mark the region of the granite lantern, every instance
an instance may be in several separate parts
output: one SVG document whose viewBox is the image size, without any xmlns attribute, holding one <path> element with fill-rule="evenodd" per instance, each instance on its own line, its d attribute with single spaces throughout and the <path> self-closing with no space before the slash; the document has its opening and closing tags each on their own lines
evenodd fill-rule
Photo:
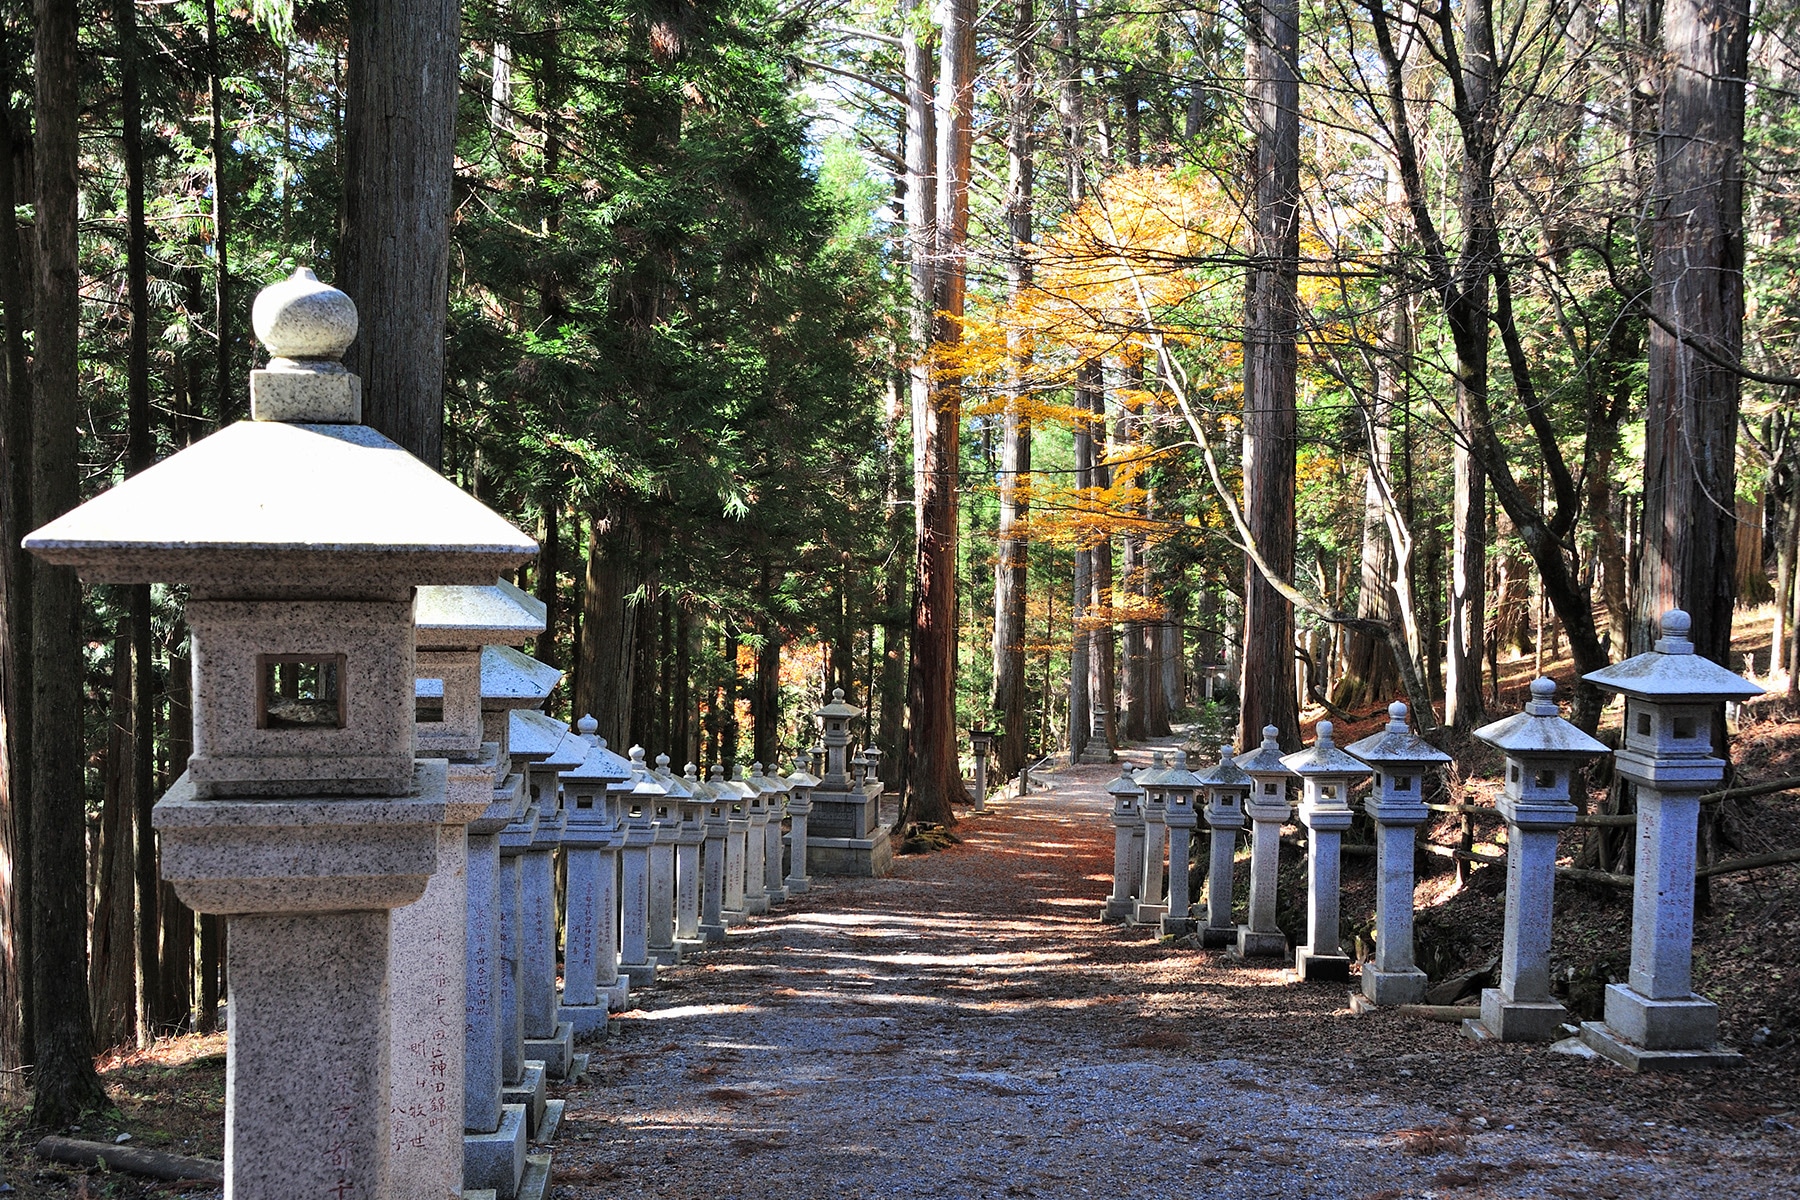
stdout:
<svg viewBox="0 0 1800 1200">
<path fill-rule="evenodd" d="M 782 827 L 791 790 L 788 780 L 777 772 L 765 775 L 762 763 L 752 764 L 751 780 L 765 792 L 765 800 L 768 807 L 768 821 L 765 827 L 765 849 L 764 856 L 765 892 L 770 906 L 786 902 L 788 894 L 785 885 L 786 868 Z M 869 762 L 871 773 L 875 764 Z"/>
<path fill-rule="evenodd" d="M 1136 775 L 1136 781 L 1145 793 L 1142 809 L 1145 830 L 1137 901 L 1134 907 L 1132 919 L 1134 924 L 1158 923 L 1167 912 L 1164 884 L 1164 861 L 1168 827 L 1164 824 L 1165 802 L 1162 780 L 1169 770 L 1161 751 L 1153 751 L 1151 768 Z"/>
<path fill-rule="evenodd" d="M 1452 759 L 1412 731 L 1407 722 L 1408 708 L 1403 702 L 1391 703 L 1385 728 L 1345 748 L 1373 770 L 1372 789 L 1363 807 L 1375 824 L 1377 899 L 1374 957 L 1361 971 L 1361 998 L 1374 1005 L 1417 1003 L 1423 999 L 1428 977 L 1415 966 L 1413 938 L 1416 828 L 1430 817 L 1423 798 L 1427 773 Z"/>
<path fill-rule="evenodd" d="M 1285 958 L 1289 949 L 1288 941 L 1275 922 L 1281 827 L 1291 818 L 1287 787 L 1295 773 L 1286 766 L 1278 744 L 1279 728 L 1269 724 L 1263 728 L 1263 740 L 1255 753 L 1235 759 L 1236 765 L 1251 778 L 1251 789 L 1244 810 L 1251 825 L 1251 863 L 1246 925 L 1239 927 L 1235 954 L 1242 958 Z"/>
<path fill-rule="evenodd" d="M 669 754 L 658 754 L 654 776 L 665 794 L 654 803 L 654 834 L 648 856 L 649 900 L 647 921 L 649 952 L 658 965 L 671 965 L 680 961 L 682 952 L 675 939 L 676 844 L 681 837 L 682 801 L 693 801 L 684 778 L 671 773 Z"/>
<path fill-rule="evenodd" d="M 1614 757 L 1618 773 L 1637 786 L 1637 811 L 1631 962 L 1628 981 L 1606 987 L 1603 1021 L 1583 1023 L 1581 1037 L 1589 1047 L 1636 1072 L 1738 1064 L 1742 1056 L 1717 1042 L 1717 1007 L 1691 990 L 1693 904 L 1700 797 L 1720 785 L 1726 766 L 1713 740 L 1718 705 L 1738 703 L 1764 690 L 1695 652 L 1689 615 L 1676 608 L 1663 614 L 1659 637 L 1650 651 L 1585 676 L 1588 681 L 1625 697 L 1624 746 Z"/>
<path fill-rule="evenodd" d="M 645 762 L 644 748 L 635 745 L 630 751 L 632 789 L 624 796 L 627 806 L 623 815 L 624 838 L 621 851 L 620 886 L 621 927 L 621 972 L 629 977 L 631 987 L 640 989 L 653 985 L 658 963 L 649 946 L 649 928 L 652 891 L 650 856 L 656 837 L 657 808 L 665 804 L 668 791 Z"/>
<path fill-rule="evenodd" d="M 863 716 L 863 710 L 846 701 L 843 689 L 834 689 L 831 701 L 814 712 L 825 753 L 821 782 L 812 790 L 809 829 L 809 868 L 825 875 L 884 876 L 891 871 L 893 855 L 889 832 L 880 815 L 882 784 L 865 756 L 860 763 L 860 779 L 851 761 L 850 724 Z"/>
<path fill-rule="evenodd" d="M 390 994 L 394 1064 L 391 1141 L 396 1194 L 433 1200 L 445 1190 L 491 1188 L 508 1200 L 517 1193 L 526 1162 L 524 1109 L 502 1110 L 498 1012 L 498 831 L 520 814 L 524 795 L 516 788 L 494 793 L 501 766 L 496 745 L 481 740 L 480 649 L 490 642 L 520 643 L 544 630 L 543 606 L 508 583 L 485 586 L 431 585 L 416 589 L 416 739 L 420 754 L 442 754 L 448 761 L 449 812 L 440 837 L 438 868 L 421 900 L 394 911 L 390 926 Z M 460 993 L 465 1002 L 459 1019 L 453 999 Z M 460 1079 L 461 1097 L 451 1094 Z"/>
<path fill-rule="evenodd" d="M 765 915 L 769 908 L 766 867 L 768 810 L 768 792 L 750 781 L 741 765 L 734 769 L 729 783 L 743 794 L 747 822 L 744 865 L 745 887 L 745 910 L 750 915 Z M 853 769 L 861 764 L 852 763 Z"/>
<path fill-rule="evenodd" d="M 1245 825 L 1245 799 L 1254 783 L 1249 775 L 1236 765 L 1233 745 L 1220 745 L 1220 763 L 1201 775 L 1206 800 L 1204 818 L 1209 831 L 1209 863 L 1206 887 L 1206 922 L 1201 932 L 1203 945 L 1210 947 L 1227 947 L 1237 942 L 1237 928 L 1232 919 L 1233 871 L 1237 834 Z"/>
<path fill-rule="evenodd" d="M 1332 722 L 1322 720 L 1316 724 L 1314 746 L 1283 758 L 1284 766 L 1302 778 L 1303 792 L 1299 813 L 1301 823 L 1308 829 L 1308 942 L 1296 951 L 1296 972 L 1305 980 L 1348 980 L 1350 961 L 1342 952 L 1339 925 L 1340 899 L 1341 837 L 1354 818 L 1347 801 L 1350 788 L 1358 780 L 1370 774 L 1369 769 L 1334 745 Z"/>
<path fill-rule="evenodd" d="M 563 841 L 566 875 L 563 983 L 558 1011 L 558 1020 L 568 1024 L 576 1036 L 585 1038 L 605 1030 L 608 1011 L 622 1011 L 628 999 L 628 982 L 618 975 L 618 851 L 623 839 L 612 788 L 631 779 L 630 763 L 607 749 L 604 739 L 597 737 L 598 721 L 586 715 L 576 725 L 589 750 L 580 765 L 562 774 L 566 820 Z"/>
<path fill-rule="evenodd" d="M 711 787 L 698 777 L 697 765 L 691 762 L 686 765 L 682 782 L 685 794 L 677 800 L 681 819 L 677 834 L 675 857 L 675 939 L 678 952 L 684 954 L 705 944 L 700 932 L 702 889 L 702 853 L 707 835 L 705 822 L 713 800 Z"/>
<path fill-rule="evenodd" d="M 1119 776 L 1107 784 L 1106 791 L 1113 799 L 1111 818 L 1115 833 L 1114 880 L 1102 914 L 1102 920 L 1113 922 L 1129 922 L 1134 914 L 1136 896 L 1143 875 L 1138 867 L 1142 857 L 1133 848 L 1141 842 L 1143 825 L 1142 806 L 1145 796 L 1144 789 L 1134 780 L 1135 764 L 1125 763 Z"/>
<path fill-rule="evenodd" d="M 1192 835 L 1200 820 L 1195 800 L 1204 785 L 1201 777 L 1189 769 L 1186 751 L 1177 749 L 1173 764 L 1157 781 L 1163 796 L 1164 811 L 1163 822 L 1167 830 L 1169 852 L 1167 910 L 1160 920 L 1160 933 L 1166 936 L 1180 936 L 1193 932 L 1192 906 L 1189 885 L 1192 851 Z"/>
<path fill-rule="evenodd" d="M 819 779 L 806 771 L 804 757 L 796 755 L 792 772 L 787 779 L 790 789 L 788 808 L 790 818 L 789 843 L 789 873 L 785 882 L 786 891 L 791 895 L 802 894 L 810 889 L 810 880 L 807 865 L 807 842 L 812 790 L 819 785 Z"/>
<path fill-rule="evenodd" d="M 510 716 L 512 743 L 517 757 L 526 762 L 527 791 L 538 814 L 528 849 L 520 858 L 521 970 L 520 1002 L 526 1060 L 543 1062 L 549 1079 L 564 1079 L 573 1060 L 573 1028 L 558 1019 L 557 962 L 556 857 L 566 829 L 559 782 L 561 773 L 581 766 L 590 748 L 584 740 L 557 721 L 537 711 L 514 711 Z"/>
<path fill-rule="evenodd" d="M 1553 1041 L 1567 1013 L 1550 995 L 1550 951 L 1555 871 L 1559 834 L 1574 823 L 1577 813 L 1573 789 L 1579 766 L 1607 748 L 1561 717 L 1552 680 L 1540 677 L 1531 684 L 1531 697 L 1523 712 L 1475 730 L 1475 736 L 1500 750 L 1505 757 L 1503 793 L 1496 804 L 1507 828 L 1505 924 L 1499 986 L 1482 991 L 1480 1019 L 1464 1022 L 1470 1036 L 1507 1041 Z"/>
<path fill-rule="evenodd" d="M 750 826 L 747 792 L 724 777 L 722 765 L 714 763 L 708 782 L 718 792 L 727 798 L 726 813 L 727 822 L 723 868 L 725 877 L 722 892 L 722 922 L 729 928 L 744 923 L 749 916 L 746 906 L 746 880 L 747 844 Z"/>
<path fill-rule="evenodd" d="M 702 856 L 703 879 L 701 901 L 700 937 L 707 945 L 723 942 L 726 933 L 725 904 L 727 845 L 730 832 L 730 809 L 736 798 L 734 791 L 723 787 L 722 772 L 716 766 L 697 792 L 707 800 L 702 822 L 704 837 Z"/>
<path fill-rule="evenodd" d="M 973 813 L 982 814 L 987 811 L 986 802 L 988 790 L 988 762 L 994 743 L 1000 736 L 999 732 L 973 728 L 969 730 L 975 765 Z"/>
<path fill-rule="evenodd" d="M 351 300 L 303 272 L 257 299 L 253 324 L 274 357 L 251 381 L 254 419 L 228 426 L 30 534 L 24 549 L 93 583 L 185 583 L 193 668 L 193 746 L 185 773 L 154 808 L 164 876 L 189 907 L 228 917 L 227 966 L 231 984 L 225 1178 L 233 1200 L 284 1200 L 295 1195 L 384 1194 L 391 1180 L 389 958 L 390 911 L 420 899 L 435 869 L 449 798 L 444 759 L 414 760 L 414 587 L 427 584 L 483 585 L 535 554 L 532 540 L 358 419 L 360 386 L 338 361 L 357 331 Z"/>
</svg>

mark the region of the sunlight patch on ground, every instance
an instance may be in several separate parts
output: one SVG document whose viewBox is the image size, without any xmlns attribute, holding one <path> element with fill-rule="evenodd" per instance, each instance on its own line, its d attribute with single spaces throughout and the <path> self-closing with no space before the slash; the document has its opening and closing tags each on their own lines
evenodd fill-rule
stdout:
<svg viewBox="0 0 1800 1200">
<path fill-rule="evenodd" d="M 746 1004 L 690 1005 L 658 1010 L 632 1009 L 619 1014 L 613 1019 L 643 1021 L 654 1021 L 761 1011 L 761 1006 Z"/>
<path fill-rule="evenodd" d="M 215 1057 L 226 1053 L 227 1034 L 220 1032 L 209 1035 L 158 1038 L 148 1048 L 123 1047 L 113 1050 L 100 1057 L 95 1066 L 102 1075 L 116 1069 L 147 1065 L 174 1067 L 186 1065 L 200 1059 Z"/>
</svg>

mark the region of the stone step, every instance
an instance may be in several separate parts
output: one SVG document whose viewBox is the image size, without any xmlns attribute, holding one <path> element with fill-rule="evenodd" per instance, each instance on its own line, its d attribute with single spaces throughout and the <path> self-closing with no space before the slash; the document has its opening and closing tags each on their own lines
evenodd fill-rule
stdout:
<svg viewBox="0 0 1800 1200">
<path fill-rule="evenodd" d="M 527 1151 L 527 1116 L 524 1104 L 503 1105 L 499 1129 L 490 1133 L 464 1133 L 464 1186 L 474 1190 L 489 1190 L 497 1195 L 497 1200 L 517 1200 L 521 1180 L 525 1171 Z"/>
<path fill-rule="evenodd" d="M 551 1153 L 540 1153 L 527 1156 L 525 1174 L 520 1186 L 517 1200 L 546 1200 L 549 1194 L 552 1178 Z"/>
<path fill-rule="evenodd" d="M 574 1027 L 571 1023 L 559 1020 L 554 1036 L 547 1038 L 527 1038 L 524 1044 L 527 1059 L 544 1061 L 549 1079 L 560 1080 L 566 1077 L 573 1052 Z"/>
<path fill-rule="evenodd" d="M 524 1065 L 523 1075 L 520 1083 L 502 1086 L 502 1104 L 519 1104 L 525 1107 L 528 1120 L 528 1133 L 535 1133 L 544 1118 L 546 1099 L 546 1070 L 543 1061 L 527 1060 Z"/>
</svg>

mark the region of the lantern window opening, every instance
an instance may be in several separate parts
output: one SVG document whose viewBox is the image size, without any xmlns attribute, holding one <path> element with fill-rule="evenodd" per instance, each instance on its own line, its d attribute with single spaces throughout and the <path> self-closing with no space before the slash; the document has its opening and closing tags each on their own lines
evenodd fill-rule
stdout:
<svg viewBox="0 0 1800 1200">
<path fill-rule="evenodd" d="M 1407 775 L 1390 776 L 1390 786 L 1392 791 L 1412 791 L 1412 777 Z"/>
<path fill-rule="evenodd" d="M 345 727 L 346 698 L 345 693 L 346 674 L 343 655 L 272 654 L 258 656 L 257 727 L 265 730 L 341 729 Z"/>
<path fill-rule="evenodd" d="M 1377 770 L 1373 775 L 1373 785 L 1378 788 L 1382 785 L 1382 774 Z"/>
<path fill-rule="evenodd" d="M 591 795 L 581 794 L 576 797 L 576 808 L 585 810 L 593 808 L 593 798 Z"/>
<path fill-rule="evenodd" d="M 1676 739 L 1692 740 L 1696 735 L 1696 723 L 1692 716 L 1677 715 L 1672 718 L 1672 736 Z"/>
<path fill-rule="evenodd" d="M 1335 785 L 1331 784 L 1324 784 L 1320 786 L 1320 794 L 1323 799 L 1331 800 L 1337 798 L 1337 789 Z"/>
<path fill-rule="evenodd" d="M 1650 713 L 1639 710 L 1637 724 L 1637 731 L 1640 736 L 1650 736 L 1652 732 L 1652 719 Z"/>
<path fill-rule="evenodd" d="M 1541 789 L 1553 788 L 1556 784 L 1558 774 L 1553 770 L 1538 770 L 1535 776 L 1534 786 Z"/>
<path fill-rule="evenodd" d="M 1509 781 L 1515 783 L 1519 782 L 1521 778 L 1521 772 L 1518 764 L 1514 763 L 1509 765 Z"/>
<path fill-rule="evenodd" d="M 418 693 L 415 699 L 415 723 L 423 725 L 441 725 L 444 721 L 445 687 L 443 679 L 420 677 Z"/>
</svg>

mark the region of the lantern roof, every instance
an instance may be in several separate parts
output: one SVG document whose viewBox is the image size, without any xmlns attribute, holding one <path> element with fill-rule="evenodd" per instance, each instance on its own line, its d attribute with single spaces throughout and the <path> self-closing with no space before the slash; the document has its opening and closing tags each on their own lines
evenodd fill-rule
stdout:
<svg viewBox="0 0 1800 1200">
<path fill-rule="evenodd" d="M 546 701 L 562 678 L 562 671 L 508 646 L 484 645 L 481 652 L 481 696 L 485 707 L 514 708 L 537 708 Z"/>
<path fill-rule="evenodd" d="M 1346 747 L 1346 751 L 1370 766 L 1404 763 L 1424 765 L 1451 762 L 1451 757 L 1415 733 L 1407 723 L 1408 707 L 1404 702 L 1396 701 L 1389 706 L 1389 720 L 1384 728 Z"/>
<path fill-rule="evenodd" d="M 863 715 L 863 710 L 847 702 L 843 688 L 833 688 L 831 702 L 814 711 L 817 717 L 836 717 L 846 719 L 853 719 Z"/>
<path fill-rule="evenodd" d="M 503 579 L 487 585 L 428 585 L 417 588 L 414 611 L 417 646 L 427 649 L 448 649 L 489 644 L 519 645 L 529 638 L 542 634 L 546 627 L 546 605 Z"/>
<path fill-rule="evenodd" d="M 541 713 L 527 710 L 515 710 L 509 713 L 508 751 L 513 757 L 559 769 L 577 767 L 585 758 L 588 747 L 557 721 Z"/>
<path fill-rule="evenodd" d="M 1120 775 L 1107 783 L 1105 789 L 1108 794 L 1116 796 L 1123 795 L 1141 795 L 1144 790 L 1135 777 L 1136 765 L 1128 762 L 1122 766 Z"/>
<path fill-rule="evenodd" d="M 232 424 L 112 488 L 26 536 L 23 547 L 48 562 L 73 568 L 88 582 L 134 583 L 163 581 L 285 591 L 328 583 L 486 584 L 498 574 L 536 556 L 536 542 L 375 429 L 360 425 L 247 420 Z"/>
<path fill-rule="evenodd" d="M 1304 778 L 1312 777 L 1357 776 L 1370 774 L 1369 769 L 1364 763 L 1341 750 L 1333 743 L 1333 722 L 1320 720 L 1315 727 L 1315 740 L 1312 746 L 1282 758 L 1283 764 L 1294 773 Z"/>
<path fill-rule="evenodd" d="M 655 777 L 670 798 L 679 800 L 696 798 L 693 792 L 688 786 L 685 777 L 674 775 L 670 768 L 671 757 L 664 753 L 657 756 L 656 761 Z"/>
<path fill-rule="evenodd" d="M 1202 785 L 1210 787 L 1245 787 L 1251 784 L 1251 777 L 1237 765 L 1233 745 L 1223 743 L 1220 748 L 1220 762 L 1200 775 Z"/>
<path fill-rule="evenodd" d="M 1660 634 L 1651 650 L 1584 676 L 1586 680 L 1600 687 L 1636 699 L 1653 702 L 1696 703 L 1742 700 L 1765 693 L 1764 689 L 1698 653 L 1689 636 L 1692 624 L 1690 615 L 1681 609 L 1670 609 L 1660 618 Z"/>
<path fill-rule="evenodd" d="M 640 746 L 632 746 L 629 752 L 633 783 L 632 794 L 646 796 L 663 796 L 668 794 L 665 787 L 645 760 L 645 750 Z"/>
<path fill-rule="evenodd" d="M 1173 763 L 1158 782 L 1161 787 L 1172 789 L 1196 789 L 1204 785 L 1204 781 L 1199 774 L 1189 769 L 1186 749 L 1178 749 L 1175 753 Z"/>
<path fill-rule="evenodd" d="M 1293 771 L 1288 767 L 1279 748 L 1279 730 L 1277 726 L 1268 725 L 1263 728 L 1263 739 L 1257 750 L 1246 756 L 1239 755 L 1234 761 L 1237 767 L 1249 774 L 1267 774 L 1294 775 Z"/>
<path fill-rule="evenodd" d="M 796 755 L 793 772 L 786 777 L 790 786 L 796 788 L 815 788 L 823 781 L 806 770 L 806 759 L 804 755 Z"/>
<path fill-rule="evenodd" d="M 621 783 L 631 778 L 631 765 L 625 759 L 610 751 L 603 739 L 596 738 L 579 765 L 562 772 L 564 783 Z"/>
<path fill-rule="evenodd" d="M 693 799 L 701 801 L 710 802 L 718 798 L 716 790 L 710 783 L 699 778 L 697 764 L 690 762 L 685 766 L 682 778 L 685 787 Z"/>
<path fill-rule="evenodd" d="M 1535 756 L 1588 757 L 1608 752 L 1608 747 L 1585 733 L 1564 718 L 1555 699 L 1556 683 L 1547 677 L 1540 677 L 1530 685 L 1531 696 L 1523 711 L 1475 730 L 1473 735 L 1507 754 L 1528 758 Z"/>
<path fill-rule="evenodd" d="M 1169 768 L 1162 751 L 1156 749 L 1152 754 L 1151 763 L 1147 769 L 1140 769 L 1133 777 L 1140 788 L 1146 789 L 1152 786 L 1161 786 Z"/>
</svg>

